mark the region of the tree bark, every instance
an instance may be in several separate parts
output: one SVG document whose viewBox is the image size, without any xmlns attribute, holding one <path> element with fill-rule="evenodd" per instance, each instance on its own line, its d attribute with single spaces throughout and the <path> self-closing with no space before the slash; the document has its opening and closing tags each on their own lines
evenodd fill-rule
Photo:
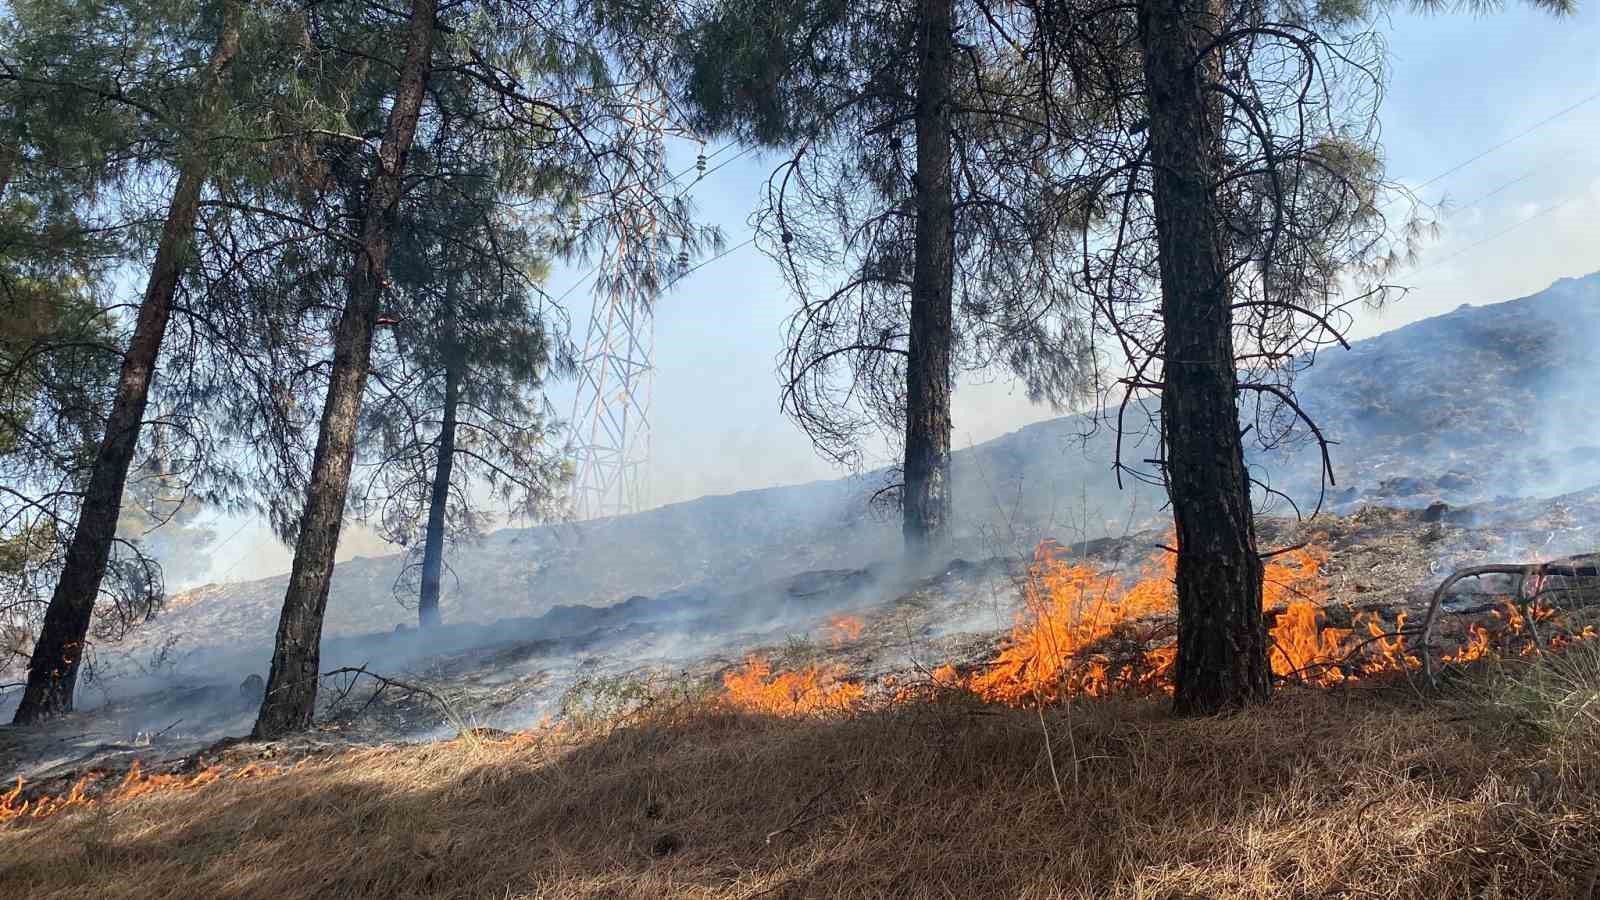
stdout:
<svg viewBox="0 0 1600 900">
<path fill-rule="evenodd" d="M 59 581 L 49 604 L 30 662 L 26 688 L 13 720 L 15 724 L 29 724 L 72 709 L 77 678 L 97 599 L 115 538 L 116 526 L 129 469 L 133 460 L 180 273 L 190 252 L 200 193 L 210 170 L 209 140 L 227 100 L 223 74 L 238 53 L 243 3 L 230 0 L 223 5 L 223 24 L 204 73 L 201 111 L 190 135 L 191 146 L 184 158 L 128 347 L 121 366 L 113 402 L 79 510 Z"/>
<path fill-rule="evenodd" d="M 267 739 L 310 726 L 317 692 L 321 633 L 353 460 L 360 407 L 370 367 L 372 339 L 391 249 L 394 215 L 401 196 L 406 160 L 414 139 L 430 75 L 437 0 L 412 0 L 405 57 L 363 216 L 362 244 L 349 276 L 347 301 L 335 331 L 333 365 L 289 582 L 280 618 L 266 691 L 252 735 Z"/>
<path fill-rule="evenodd" d="M 908 553 L 922 557 L 945 537 L 950 513 L 949 479 L 953 262 L 954 230 L 951 173 L 951 127 L 953 44 L 953 0 L 923 0 L 916 114 L 917 165 L 914 191 L 916 223 L 907 368 L 907 414 L 903 467 L 903 533 Z"/>
<path fill-rule="evenodd" d="M 419 627 L 432 628 L 440 623 L 439 603 L 442 583 L 444 538 L 446 512 L 452 475 L 457 408 L 459 400 L 459 384 L 462 373 L 457 354 L 452 347 L 446 366 L 443 418 L 439 440 L 435 473 L 432 485 L 424 548 L 419 606 Z"/>
<path fill-rule="evenodd" d="M 1218 16 L 1205 0 L 1140 0 L 1139 21 L 1150 122 L 1150 141 L 1165 343 L 1162 407 L 1169 491 L 1177 532 L 1178 643 L 1174 711 L 1180 714 L 1209 714 L 1268 699 L 1271 687 L 1267 634 L 1262 609 L 1262 564 L 1257 553 L 1250 494 L 1237 411 L 1237 387 L 1230 304 L 1218 210 L 1211 190 L 1217 170 L 1218 120 L 1205 88 L 1207 68 L 1196 59 L 1198 50 L 1215 32 Z"/>
</svg>

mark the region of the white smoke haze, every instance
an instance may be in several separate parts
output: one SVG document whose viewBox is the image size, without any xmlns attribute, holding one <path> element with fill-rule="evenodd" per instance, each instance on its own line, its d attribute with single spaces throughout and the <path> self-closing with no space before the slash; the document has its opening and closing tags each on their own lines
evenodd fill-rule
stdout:
<svg viewBox="0 0 1600 900">
<path fill-rule="evenodd" d="M 866 503 L 894 460 L 887 441 L 867 448 L 867 471 L 845 474 L 825 463 L 778 409 L 774 359 L 790 302 L 768 259 L 748 247 L 688 278 L 657 310 L 651 483 L 653 510 L 597 523 L 502 528 L 450 552 L 441 630 L 423 636 L 394 594 L 399 550 L 356 522 L 341 533 L 321 668 L 357 667 L 431 686 L 479 711 L 472 723 L 515 729 L 556 711 L 565 690 L 583 679 L 639 672 L 704 672 L 737 662 L 744 650 L 809 635 L 835 612 L 874 610 L 912 594 L 925 576 L 944 578 L 938 618 L 908 602 L 894 608 L 908 623 L 893 659 L 929 658 L 928 642 L 1007 627 L 1014 607 L 1005 566 L 1046 537 L 1077 543 L 1159 529 L 1165 521 L 1159 491 L 1112 480 L 1109 434 L 1082 441 L 1088 423 L 1030 403 L 1019 386 L 1004 380 L 967 380 L 954 393 L 954 562 L 931 573 L 898 568 L 899 522 Z M 1514 9 L 1492 20 L 1398 16 L 1392 43 L 1401 48 L 1383 116 L 1391 170 L 1443 211 L 1441 236 L 1399 280 L 1411 293 L 1388 310 L 1358 315 L 1350 337 L 1378 339 L 1326 354 L 1300 385 L 1311 412 L 1331 428 L 1339 485 L 1327 498 L 1330 508 L 1483 504 L 1499 497 L 1550 497 L 1600 484 L 1600 416 L 1594 415 L 1594 385 L 1600 384 L 1600 274 L 1593 223 L 1600 220 L 1600 181 L 1587 166 L 1600 126 L 1600 101 L 1551 119 L 1600 84 L 1600 22 L 1587 8 L 1564 23 Z M 98 647 L 80 700 L 89 717 L 47 735 L 28 764 L 36 770 L 104 744 L 126 747 L 157 738 L 188 746 L 249 731 L 256 705 L 238 689 L 248 675 L 265 675 L 291 553 L 261 521 L 210 517 L 209 565 L 174 582 L 170 608 L 126 641 Z M 769 164 L 754 157 L 723 170 L 698 199 L 736 244 Z M 1314 448 L 1253 459 L 1308 510 L 1318 497 Z M 453 729 L 426 698 L 394 706 L 387 736 L 426 737 Z M 1504 544 L 1508 557 L 1547 550 L 1533 531 Z M 1484 46 L 1499 47 L 1497 76 L 1485 82 L 1480 71 Z M 1433 176 L 1503 142 L 1505 147 L 1434 183 Z M 570 409 L 570 385 L 556 385 L 551 398 L 561 412 Z M 1455 96 L 1464 82 L 1476 85 L 1470 115 Z M 583 272 L 559 272 L 550 287 L 557 295 Z M 350 695 L 358 707 L 377 685 L 365 682 Z M 16 692 L 0 697 L 0 716 L 9 718 Z M 587 310 L 578 302 L 572 317 L 581 330 Z M 1563 540 L 1583 540 L 1581 522 Z"/>
<path fill-rule="evenodd" d="M 367 707 L 379 683 L 362 680 L 335 709 L 344 678 L 323 684 L 324 712 L 334 724 L 368 708 L 347 734 L 368 739 L 424 738 L 467 725 L 519 729 L 557 712 L 570 689 L 598 678 L 681 678 L 701 683 L 751 649 L 814 641 L 828 617 L 843 611 L 899 619 L 865 666 L 910 668 L 960 651 L 963 633 L 992 636 L 1008 626 L 1017 604 L 1010 577 L 1042 538 L 1077 544 L 1143 533 L 1145 553 L 1167 523 L 1158 489 L 1132 482 L 1119 491 L 1109 470 L 1112 436 L 1102 429 L 1085 442 L 1088 420 L 1071 416 L 1040 422 L 955 452 L 952 473 L 955 519 L 948 554 L 935 570 L 901 570 L 898 520 L 867 502 L 886 472 L 715 496 L 596 522 L 502 529 L 452 551 L 442 607 L 446 627 L 423 635 L 393 592 L 402 559 L 394 553 L 356 554 L 344 543 L 327 613 L 321 669 L 362 668 L 437 692 L 453 712 L 445 716 L 432 698 L 391 688 Z M 1335 513 L 1367 506 L 1500 505 L 1500 498 L 1544 497 L 1600 483 L 1600 421 L 1588 413 L 1600 366 L 1591 350 L 1600 334 L 1600 272 L 1515 301 L 1457 309 L 1326 356 L 1298 385 L 1303 401 L 1334 438 L 1340 486 L 1327 500 Z M 240 683 L 265 672 L 286 580 L 279 578 L 206 587 L 176 596 L 158 618 L 119 643 L 97 646 L 81 697 L 85 715 L 40 732 L 27 760 L 30 772 L 96 752 L 130 752 L 147 741 L 177 752 L 248 731 L 256 708 Z M 1252 458 L 1261 471 L 1309 510 L 1319 490 L 1314 447 Z M 1570 527 L 1509 532 L 1500 549 L 1515 556 L 1582 546 L 1585 518 Z M 994 411 L 1013 398 L 992 384 L 957 394 Z M 1136 562 L 1141 553 L 1118 544 L 1110 566 Z M 1454 558 L 1441 548 L 1440 567 Z"/>
</svg>

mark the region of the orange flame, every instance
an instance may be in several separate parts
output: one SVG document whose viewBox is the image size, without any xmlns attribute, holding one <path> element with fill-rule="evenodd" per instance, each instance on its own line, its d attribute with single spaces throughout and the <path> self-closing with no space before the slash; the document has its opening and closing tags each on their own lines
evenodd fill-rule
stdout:
<svg viewBox="0 0 1600 900">
<path fill-rule="evenodd" d="M 851 615 L 838 614 L 830 618 L 825 627 L 829 635 L 830 641 L 836 646 L 851 642 L 859 639 L 865 630 L 866 624 L 861 618 Z"/>
<path fill-rule="evenodd" d="M 216 764 L 190 775 L 167 774 L 145 775 L 139 761 L 135 760 L 120 781 L 113 788 L 91 797 L 88 790 L 103 778 L 102 773 L 93 772 L 83 775 L 71 786 L 66 794 L 55 796 L 44 795 L 28 800 L 20 799 L 26 783 L 20 776 L 13 788 L 0 796 L 0 823 L 26 819 L 41 819 L 70 808 L 91 806 L 100 803 L 119 802 L 167 790 L 190 790 L 221 780 L 241 780 L 278 774 L 281 770 L 252 763 L 230 771 Z"/>
<path fill-rule="evenodd" d="M 1161 627 L 1175 613 L 1175 554 L 1164 550 L 1152 557 L 1130 587 L 1086 564 L 1062 561 L 1054 542 L 1040 544 L 1024 585 L 1025 608 L 1006 643 L 985 669 L 964 678 L 948 665 L 935 671 L 934 684 L 959 684 L 988 701 L 1010 704 L 1052 700 L 1071 695 L 1097 696 L 1117 691 L 1147 692 L 1170 691 L 1176 648 Z M 1404 645 L 1405 613 L 1399 614 L 1391 630 L 1373 613 L 1357 614 L 1349 628 L 1329 626 L 1324 608 L 1330 595 L 1321 571 L 1329 552 L 1315 543 L 1271 557 L 1264 567 L 1263 609 L 1280 610 L 1270 631 L 1272 671 L 1278 676 L 1320 686 L 1336 685 L 1348 679 L 1420 668 L 1420 658 Z M 1494 617 L 1505 624 L 1492 631 L 1480 624 L 1469 625 L 1466 644 L 1442 659 L 1449 663 L 1467 663 L 1496 653 L 1496 646 L 1527 637 L 1520 611 L 1510 600 Z M 1536 621 L 1548 619 L 1555 611 L 1536 605 L 1529 610 Z M 1596 635 L 1593 628 L 1562 638 L 1564 644 Z M 1537 651 L 1530 641 L 1521 652 Z"/>
<path fill-rule="evenodd" d="M 957 687 L 962 685 L 962 677 L 956 668 L 948 663 L 935 668 L 930 674 L 931 679 L 936 686 L 945 687 Z"/>
<path fill-rule="evenodd" d="M 1346 676 L 1340 665 L 1355 651 L 1352 640 L 1353 630 L 1326 626 L 1324 611 L 1310 601 L 1294 601 L 1278 617 L 1270 632 L 1272 643 L 1271 663 L 1274 674 L 1286 677 L 1296 677 L 1318 684 L 1333 684 L 1345 680 Z"/>
<path fill-rule="evenodd" d="M 1111 646 L 1119 637 L 1143 644 L 1153 635 L 1137 627 L 1141 619 L 1171 611 L 1170 592 L 1155 587 L 1165 575 L 1166 561 L 1157 557 L 1147 569 L 1157 569 L 1128 590 L 1123 590 L 1117 577 L 1104 575 L 1087 565 L 1060 560 L 1055 544 L 1045 543 L 1037 549 L 1024 586 L 1025 610 L 1008 641 L 986 670 L 972 675 L 966 686 L 988 701 L 1013 704 L 1029 699 L 1052 700 L 1068 694 L 1096 695 L 1149 678 L 1145 667 L 1118 665 L 1112 661 Z"/>
<path fill-rule="evenodd" d="M 847 709 L 864 695 L 865 691 L 861 685 L 840 680 L 844 668 L 811 666 L 799 671 L 789 671 L 773 674 L 769 661 L 751 655 L 742 669 L 725 673 L 723 679 L 725 689 L 724 702 L 735 709 L 781 716 L 791 716 Z"/>
</svg>

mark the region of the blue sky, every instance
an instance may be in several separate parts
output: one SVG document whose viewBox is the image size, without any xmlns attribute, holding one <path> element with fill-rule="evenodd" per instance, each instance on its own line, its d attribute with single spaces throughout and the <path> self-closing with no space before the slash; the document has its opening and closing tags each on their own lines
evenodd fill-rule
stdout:
<svg viewBox="0 0 1600 900">
<path fill-rule="evenodd" d="M 1469 303 L 1493 302 L 1536 292 L 1555 280 L 1600 268 L 1600 12 L 1589 5 L 1563 21 L 1518 7 L 1490 17 L 1396 15 L 1387 29 L 1393 75 L 1380 113 L 1390 175 L 1418 187 L 1425 202 L 1449 201 L 1440 238 L 1425 248 L 1417 266 L 1393 279 L 1414 289 L 1402 302 L 1380 314 L 1363 314 L 1352 336 L 1365 337 Z M 656 377 L 654 385 L 651 499 L 659 503 L 842 474 L 814 455 L 807 440 L 779 411 L 775 369 L 783 321 L 792 306 L 773 263 L 751 245 L 689 275 L 659 306 L 656 316 Z M 694 191 L 701 216 L 722 226 L 732 247 L 749 237 L 748 218 L 774 160 L 750 153 L 715 172 Z M 966 447 L 1054 414 L 1033 406 L 1011 384 L 962 385 L 954 398 L 955 446 Z M 249 579 L 287 570 L 289 555 L 260 525 L 234 520 L 223 524 L 212 577 L 217 580 Z M 373 537 L 353 529 L 341 541 L 339 558 L 387 552 Z M 588 290 L 582 286 L 567 299 L 578 338 L 587 323 Z M 558 296 L 586 271 L 557 269 L 548 286 Z M 572 385 L 555 385 L 550 396 L 564 416 L 571 409 Z M 1493 151 L 1439 180 L 1427 182 L 1486 151 Z"/>
</svg>

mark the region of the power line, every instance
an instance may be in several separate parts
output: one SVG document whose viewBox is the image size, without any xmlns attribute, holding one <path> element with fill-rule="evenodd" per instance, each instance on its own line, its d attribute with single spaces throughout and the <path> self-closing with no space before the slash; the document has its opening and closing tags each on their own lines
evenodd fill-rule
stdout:
<svg viewBox="0 0 1600 900">
<path fill-rule="evenodd" d="M 697 180 L 702 180 L 709 177 L 721 168 L 741 158 L 758 148 L 753 144 L 748 146 L 738 154 L 734 156 L 703 173 Z"/>
<path fill-rule="evenodd" d="M 756 239 L 753 235 L 744 241 L 726 249 L 720 253 L 689 268 L 677 276 L 674 282 L 681 280 L 699 269 L 718 261 L 747 246 L 753 244 Z"/>
<path fill-rule="evenodd" d="M 1527 224 L 1566 206 L 1580 195 L 1573 194 L 1557 203 L 1547 207 L 1532 215 L 1492 235 L 1470 245 L 1445 258 L 1429 264 L 1413 271 L 1413 275 L 1421 273 L 1445 264 L 1469 252 L 1495 240 Z"/>
<path fill-rule="evenodd" d="M 1535 167 L 1527 172 L 1461 205 L 1462 209 L 1470 209 L 1515 185 L 1527 180 L 1540 172 L 1543 167 Z"/>
<path fill-rule="evenodd" d="M 235 539 L 251 523 L 247 520 L 240 525 L 235 531 L 212 551 L 213 555 L 217 554 Z M 229 575 L 247 558 L 248 554 L 237 558 L 231 566 L 217 577 L 217 583 L 219 583 Z"/>
<path fill-rule="evenodd" d="M 574 292 L 579 287 L 591 278 L 598 273 L 600 267 L 597 265 L 566 289 L 554 302 L 558 305 Z"/>
<path fill-rule="evenodd" d="M 739 153 L 709 169 L 697 177 L 695 184 L 709 177 L 717 171 L 757 149 L 755 145 L 749 145 Z M 602 265 L 597 264 L 556 298 L 555 303 L 559 304 L 598 273 Z M 719 259 L 731 252 L 753 242 L 753 237 L 745 242 L 717 256 L 702 262 L 680 274 L 678 278 Z M 736 142 L 731 141 L 707 157 L 708 162 L 734 146 Z M 669 185 L 689 171 L 698 168 L 698 164 L 673 176 L 663 183 L 662 187 Z M 693 184 L 676 195 L 681 198 Z"/>
<path fill-rule="evenodd" d="M 1600 98 L 1600 91 L 1595 91 L 1545 118 L 1514 135 L 1431 178 L 1417 187 L 1419 191 L 1463 169 L 1518 140 Z M 1411 274 L 1415 275 L 1443 265 L 1479 247 L 1492 242 L 1521 227 L 1569 204 L 1577 195 L 1572 195 L 1553 205 L 1545 208 L 1533 215 L 1470 245 L 1442 259 L 1413 270 Z M 1498 186 L 1462 206 L 1469 209 L 1538 174 L 1543 167 L 1537 166 L 1531 170 Z"/>
<path fill-rule="evenodd" d="M 673 175 L 660 185 L 660 187 L 665 187 L 675 182 L 691 171 L 698 169 L 701 165 L 698 159 L 696 163 L 678 173 Z M 730 140 L 711 154 L 707 155 L 702 153 L 707 163 L 719 156 L 737 144 L 737 141 Z M 711 172 L 706 172 L 698 177 L 703 178 L 709 175 Z M 717 167 L 719 168 L 727 163 L 722 163 Z M 738 155 L 742 156 L 743 152 Z"/>
<path fill-rule="evenodd" d="M 1596 91 L 1509 138 L 1446 170 L 1424 182 L 1415 189 L 1419 191 L 1465 168 L 1543 127 L 1600 98 L 1600 91 Z"/>
<path fill-rule="evenodd" d="M 1419 185 L 1416 190 L 1424 189 L 1589 104 L 1600 99 L 1600 91 L 1595 91 L 1526 128 L 1520 132 L 1441 172 Z M 1420 272 L 1441 265 L 1571 203 L 1573 196 L 1474 244 L 1439 262 L 1429 264 L 1415 271 Z M 1536 168 L 1505 183 L 1465 204 L 1468 209 L 1531 177 L 1540 170 Z M 676 281 L 749 245 L 756 239 L 752 237 L 680 273 Z M 708 169 L 697 177 L 696 182 L 703 180 L 722 168 L 757 149 L 755 145 L 748 145 L 736 155 Z M 600 269 L 597 265 L 560 295 L 556 302 L 561 302 L 596 274 Z M 704 158 L 708 163 L 736 145 L 737 141 L 729 141 Z M 699 167 L 697 163 L 671 176 L 661 186 L 668 186 Z"/>
</svg>

